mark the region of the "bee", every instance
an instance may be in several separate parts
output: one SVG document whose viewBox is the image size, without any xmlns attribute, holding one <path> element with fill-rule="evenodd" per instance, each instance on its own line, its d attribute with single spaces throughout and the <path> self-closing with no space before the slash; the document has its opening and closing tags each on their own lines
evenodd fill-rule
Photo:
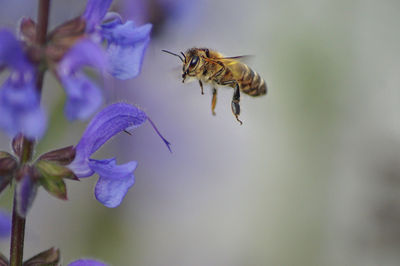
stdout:
<svg viewBox="0 0 400 266">
<path fill-rule="evenodd" d="M 246 56 L 226 57 L 216 51 L 205 48 L 190 48 L 185 53 L 181 52 L 181 55 L 165 50 L 162 51 L 180 58 L 183 63 L 182 74 L 182 82 L 184 83 L 187 78 L 196 78 L 199 82 L 201 90 L 201 94 L 204 94 L 203 87 L 203 82 L 210 83 L 213 87 L 212 93 L 211 110 L 213 115 L 215 115 L 215 108 L 217 100 L 217 86 L 228 86 L 234 89 L 231 105 L 232 112 L 238 122 L 242 125 L 242 121 L 239 119 L 240 111 L 240 91 L 253 97 L 267 94 L 267 87 L 266 83 L 261 76 L 239 60 Z"/>
</svg>

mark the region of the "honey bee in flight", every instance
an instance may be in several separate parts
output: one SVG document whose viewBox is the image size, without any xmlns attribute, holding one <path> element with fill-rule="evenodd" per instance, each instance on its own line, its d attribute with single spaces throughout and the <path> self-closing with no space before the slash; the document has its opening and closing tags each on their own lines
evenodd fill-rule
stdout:
<svg viewBox="0 0 400 266">
<path fill-rule="evenodd" d="M 217 100 L 217 86 L 228 86 L 233 88 L 234 90 L 231 106 L 232 112 L 239 123 L 242 124 L 242 122 L 239 118 L 240 112 L 240 91 L 251 96 L 259 96 L 267 94 L 267 85 L 260 75 L 239 60 L 245 56 L 225 57 L 220 53 L 206 48 L 192 48 L 183 53 L 183 52 L 179 55 L 163 49 L 162 51 L 178 57 L 183 62 L 182 77 L 183 78 L 182 82 L 184 83 L 187 77 L 197 78 L 203 95 L 203 82 L 210 83 L 213 87 L 213 93 L 211 105 L 212 114 L 215 115 L 215 108 Z"/>
</svg>

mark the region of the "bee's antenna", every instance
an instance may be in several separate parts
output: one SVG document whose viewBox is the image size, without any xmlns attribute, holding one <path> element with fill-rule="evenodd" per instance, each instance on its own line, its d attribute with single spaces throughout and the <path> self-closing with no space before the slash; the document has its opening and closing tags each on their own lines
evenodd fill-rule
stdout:
<svg viewBox="0 0 400 266">
<path fill-rule="evenodd" d="M 182 62 L 184 62 L 183 58 L 179 55 L 166 50 L 161 50 L 164 52 L 175 56 L 179 57 Z M 183 52 L 182 54 L 184 55 Z M 186 61 L 186 58 L 185 59 Z"/>
<path fill-rule="evenodd" d="M 183 56 L 185 60 L 183 61 L 186 62 L 186 57 L 184 53 L 182 51 L 181 53 Z"/>
</svg>

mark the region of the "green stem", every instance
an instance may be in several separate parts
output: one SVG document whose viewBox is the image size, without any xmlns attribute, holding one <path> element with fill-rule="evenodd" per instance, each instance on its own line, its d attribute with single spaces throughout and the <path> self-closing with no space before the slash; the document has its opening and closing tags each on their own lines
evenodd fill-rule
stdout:
<svg viewBox="0 0 400 266">
<path fill-rule="evenodd" d="M 25 232 L 25 227 L 26 219 L 18 215 L 16 202 L 17 200 L 17 194 L 15 188 L 14 195 L 11 236 L 10 251 L 10 266 L 21 266 L 23 261 L 24 238 Z M 39 0 L 38 11 L 37 36 L 37 44 L 43 47 L 46 45 L 47 37 L 47 32 L 49 16 L 50 4 L 50 0 Z M 25 164 L 30 162 L 32 159 L 35 143 L 33 140 L 29 140 L 26 138 L 24 138 L 23 143 L 23 149 L 20 160 L 21 168 Z M 36 87 L 38 91 L 40 99 L 43 84 L 43 80 L 45 72 L 41 70 L 39 70 L 36 83 Z"/>
</svg>

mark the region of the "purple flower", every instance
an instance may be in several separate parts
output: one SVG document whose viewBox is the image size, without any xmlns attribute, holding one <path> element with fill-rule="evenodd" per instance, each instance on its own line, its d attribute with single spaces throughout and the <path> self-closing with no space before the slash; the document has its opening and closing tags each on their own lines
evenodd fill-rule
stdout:
<svg viewBox="0 0 400 266">
<path fill-rule="evenodd" d="M 58 27 L 51 35 L 53 46 L 49 53 L 57 64 L 56 73 L 67 94 L 67 101 L 65 105 L 65 113 L 68 119 L 72 120 L 79 119 L 86 119 L 92 115 L 102 103 L 102 95 L 97 85 L 83 73 L 82 68 L 86 66 L 92 67 L 100 71 L 102 75 L 105 69 L 115 77 L 121 79 L 127 79 L 136 77 L 140 72 L 145 50 L 150 40 L 151 24 L 147 24 L 140 27 L 135 26 L 133 22 L 129 21 L 123 23 L 121 18 L 117 13 L 107 12 L 112 0 L 89 0 L 87 4 L 86 9 L 80 19 L 69 22 Z M 104 40 L 108 47 L 104 53 L 101 44 Z M 60 50 L 65 51 L 62 55 L 61 59 L 58 63 L 59 53 Z M 80 23 L 84 23 L 82 31 L 79 31 Z M 75 32 L 72 28 L 78 31 L 78 37 L 74 36 Z M 68 49 L 64 48 L 66 44 Z"/>
<path fill-rule="evenodd" d="M 68 264 L 68 266 L 105 266 L 108 265 L 102 262 L 90 259 L 79 259 L 81 260 L 77 260 Z"/>
<path fill-rule="evenodd" d="M 158 34 L 167 25 L 173 28 L 177 26 L 190 28 L 190 30 L 195 31 L 198 26 L 201 25 L 202 17 L 207 3 L 203 0 L 154 0 L 150 1 L 146 0 L 120 0 L 117 9 L 127 19 L 134 18 L 136 22 L 140 23 L 145 22 L 149 22 L 154 23 L 153 34 Z"/>
<path fill-rule="evenodd" d="M 133 21 L 128 21 L 124 24 L 119 24 L 113 25 L 113 23 L 105 24 L 103 25 L 102 30 L 103 37 L 108 41 L 108 47 L 107 51 L 109 62 L 109 72 L 115 77 L 123 80 L 133 78 L 139 75 L 144 56 L 145 51 L 150 41 L 150 33 L 152 28 L 152 24 L 146 24 L 137 28 Z"/>
<path fill-rule="evenodd" d="M 102 102 L 102 95 L 98 87 L 88 78 L 83 73 L 82 68 L 85 66 L 90 66 L 99 69 L 102 73 L 106 65 L 106 60 L 105 55 L 101 47 L 95 43 L 87 39 L 83 39 L 74 45 L 64 56 L 58 65 L 57 72 L 59 78 L 65 89 L 67 96 L 67 101 L 65 107 L 65 111 L 67 118 L 71 120 L 78 119 L 86 119 L 94 113 L 98 109 Z"/>
<path fill-rule="evenodd" d="M 136 128 L 142 125 L 148 118 L 143 111 L 129 104 L 121 103 L 117 103 L 107 107 L 100 112 L 91 120 L 78 144 L 75 146 L 76 154 L 74 160 L 68 167 L 80 178 L 88 177 L 96 173 L 100 176 L 95 188 L 95 195 L 98 201 L 107 207 L 113 208 L 119 205 L 127 192 L 134 183 L 134 177 L 133 172 L 136 168 L 137 162 L 133 161 L 117 166 L 115 158 L 102 160 L 91 159 L 92 154 L 96 152 L 102 145 L 119 132 Z M 170 144 L 162 137 L 165 143 Z"/>
<path fill-rule="evenodd" d="M 96 39 L 97 35 L 100 35 L 100 39 L 107 42 L 108 65 L 110 74 L 119 79 L 124 80 L 134 78 L 139 74 L 146 49 L 150 40 L 151 24 L 146 24 L 142 26 L 137 26 L 131 21 L 122 22 L 122 20 L 118 14 L 112 13 L 106 14 L 111 2 L 110 0 L 89 0 L 85 11 L 82 17 L 86 22 L 86 31 Z M 106 22 L 102 24 L 102 20 L 106 20 Z"/>
<path fill-rule="evenodd" d="M 27 214 L 36 196 L 37 190 L 37 185 L 33 176 L 33 174 L 29 166 L 26 166 L 20 173 L 19 181 L 16 188 L 16 202 L 17 210 L 18 214 L 22 217 L 26 217 Z"/>
<path fill-rule="evenodd" d="M 7 67 L 10 73 L 9 77 L 5 81 L 0 88 L 0 128 L 7 132 L 9 135 L 14 136 L 18 133 L 22 133 L 28 138 L 33 139 L 42 137 L 46 128 L 46 118 L 44 113 L 40 106 L 39 97 L 35 87 L 36 77 L 36 70 L 26 57 L 19 42 L 12 33 L 6 30 L 0 30 L 0 70 Z"/>
<path fill-rule="evenodd" d="M 0 210 L 0 238 L 4 238 L 9 237 L 9 236 L 11 232 L 11 217 L 9 213 L 3 210 Z"/>
</svg>

